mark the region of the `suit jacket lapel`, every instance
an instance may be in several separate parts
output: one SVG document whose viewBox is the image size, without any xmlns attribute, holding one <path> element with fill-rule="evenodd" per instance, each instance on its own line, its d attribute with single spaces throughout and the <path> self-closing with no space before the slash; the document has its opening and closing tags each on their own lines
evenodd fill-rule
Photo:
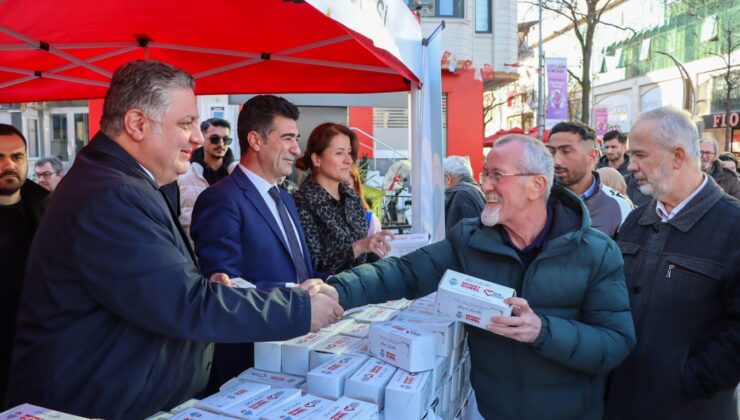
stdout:
<svg viewBox="0 0 740 420">
<path fill-rule="evenodd" d="M 236 184 L 242 189 L 247 200 L 254 206 L 258 213 L 264 220 L 282 244 L 285 250 L 290 256 L 290 250 L 280 229 L 275 218 L 257 189 L 242 170 L 237 169 L 232 172 L 231 176 Z"/>
</svg>

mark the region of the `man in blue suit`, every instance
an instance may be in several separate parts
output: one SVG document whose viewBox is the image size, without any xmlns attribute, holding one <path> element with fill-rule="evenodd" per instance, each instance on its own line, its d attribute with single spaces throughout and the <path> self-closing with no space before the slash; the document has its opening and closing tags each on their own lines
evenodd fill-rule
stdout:
<svg viewBox="0 0 740 420">
<path fill-rule="evenodd" d="M 342 316 L 341 307 L 324 294 L 311 294 L 300 288 L 274 288 L 269 291 L 233 288 L 203 278 L 174 210 L 160 189 L 188 169 L 191 150 L 204 141 L 199 128 L 193 77 L 182 71 L 154 61 L 133 61 L 115 71 L 105 100 L 100 132 L 79 155 L 55 193 L 31 247 L 19 312 L 7 402 L 12 405 L 31 403 L 86 417 L 113 419 L 143 418 L 192 398 L 204 388 L 208 379 L 212 350 L 211 342 L 240 342 L 288 339 L 318 329 Z"/>
<path fill-rule="evenodd" d="M 258 95 L 246 102 L 239 115 L 237 129 L 241 152 L 240 163 L 230 176 L 206 189 L 198 198 L 193 210 L 191 233 L 202 272 L 206 277 L 216 273 L 224 273 L 231 277 L 240 277 L 264 289 L 302 282 L 314 275 L 304 235 L 293 199 L 278 184 L 282 178 L 291 174 L 294 163 L 301 153 L 298 141 L 299 135 L 296 121 L 299 117 L 299 111 L 293 104 L 283 98 L 270 95 Z M 214 355 L 215 381 L 218 386 L 252 365 L 252 346 L 244 344 L 218 344 Z"/>
</svg>

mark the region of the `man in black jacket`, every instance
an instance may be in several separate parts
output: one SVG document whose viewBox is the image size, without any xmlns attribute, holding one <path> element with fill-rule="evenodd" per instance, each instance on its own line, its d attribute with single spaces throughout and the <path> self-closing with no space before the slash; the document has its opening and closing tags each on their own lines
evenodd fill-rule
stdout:
<svg viewBox="0 0 740 420">
<path fill-rule="evenodd" d="M 192 77 L 183 71 L 155 61 L 133 61 L 114 72 L 102 111 L 101 130 L 76 158 L 74 164 L 57 190 L 30 249 L 27 273 L 19 307 L 17 328 L 7 400 L 9 404 L 30 403 L 81 416 L 114 419 L 142 419 L 160 410 L 169 409 L 197 395 L 205 387 L 211 363 L 212 342 L 278 341 L 315 331 L 342 315 L 341 307 L 324 294 L 311 294 L 299 287 L 265 290 L 232 288 L 202 277 L 173 207 L 160 189 L 188 169 L 191 147 L 204 141 L 197 124 L 197 105 Z"/>
<path fill-rule="evenodd" d="M 28 165 L 26 154 L 26 141 L 21 132 L 11 125 L 0 124 L 0 269 L 2 273 L 0 284 L 0 395 L 0 411 L 5 408 L 2 401 L 6 386 L 9 372 L 12 340 L 15 334 L 16 313 L 24 276 L 27 257 L 31 242 L 47 205 L 49 193 L 42 187 L 27 179 Z"/>
<path fill-rule="evenodd" d="M 740 378 L 740 250 L 736 243 L 740 233 L 740 202 L 724 193 L 711 177 L 701 172 L 697 130 L 688 113 L 674 108 L 664 107 L 639 114 L 631 132 L 631 162 L 629 168 L 643 193 L 652 195 L 655 199 L 631 213 L 621 228 L 618 243 L 624 259 L 624 269 L 638 341 L 635 350 L 614 372 L 606 413 L 606 419 L 738 419 L 738 412 L 734 394 Z"/>
<path fill-rule="evenodd" d="M 485 200 L 483 193 L 478 185 L 473 178 L 472 170 L 468 156 L 449 156 L 444 160 L 445 182 L 445 219 L 446 231 L 448 231 L 461 220 L 467 218 L 475 218 L 479 217 L 484 207 Z"/>
</svg>

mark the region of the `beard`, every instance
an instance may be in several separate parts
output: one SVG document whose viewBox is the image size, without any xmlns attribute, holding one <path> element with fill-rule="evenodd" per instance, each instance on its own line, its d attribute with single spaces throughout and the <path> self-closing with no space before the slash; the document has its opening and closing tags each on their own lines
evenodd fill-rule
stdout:
<svg viewBox="0 0 740 420">
<path fill-rule="evenodd" d="M 4 171 L 0 176 L 0 196 L 9 196 L 14 194 L 21 188 L 25 181 L 25 178 L 21 177 L 21 175 L 16 172 L 10 171 Z M 12 178 L 11 177 L 16 178 L 10 182 L 7 181 Z"/>
<path fill-rule="evenodd" d="M 652 177 L 652 180 L 645 184 L 639 185 L 639 189 L 641 193 L 652 196 L 657 199 L 666 195 L 670 189 L 670 178 L 665 172 L 663 167 L 657 167 Z"/>
<path fill-rule="evenodd" d="M 500 207 L 490 208 L 486 207 L 482 212 L 480 218 L 481 218 L 481 222 L 484 226 L 493 227 L 499 223 L 500 210 L 502 209 Z"/>
<path fill-rule="evenodd" d="M 713 163 L 715 162 L 706 162 L 702 161 L 701 164 L 701 170 L 706 173 L 709 173 L 713 166 Z"/>
</svg>

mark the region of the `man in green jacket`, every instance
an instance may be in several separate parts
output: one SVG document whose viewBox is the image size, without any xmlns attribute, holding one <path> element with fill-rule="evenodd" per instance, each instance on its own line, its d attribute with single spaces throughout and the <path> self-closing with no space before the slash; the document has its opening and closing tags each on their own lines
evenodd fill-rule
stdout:
<svg viewBox="0 0 740 420">
<path fill-rule="evenodd" d="M 451 269 L 516 289 L 518 297 L 506 300 L 513 306 L 513 317 L 492 317 L 486 330 L 467 327 L 472 368 L 471 379 L 480 412 L 485 418 L 506 419 L 602 419 L 604 408 L 605 375 L 627 357 L 636 342 L 622 268 L 623 262 L 617 245 L 607 236 L 591 228 L 588 213 L 582 201 L 561 186 L 552 187 L 553 161 L 549 152 L 541 142 L 524 136 L 512 135 L 499 140 L 487 157 L 481 180 L 487 203 L 480 219 L 466 219 L 449 232 L 446 239 L 399 258 L 387 258 L 371 265 L 363 265 L 330 278 L 328 282 L 335 287 L 344 308 L 403 297 L 414 298 L 434 292 L 445 269 Z"/>
</svg>

